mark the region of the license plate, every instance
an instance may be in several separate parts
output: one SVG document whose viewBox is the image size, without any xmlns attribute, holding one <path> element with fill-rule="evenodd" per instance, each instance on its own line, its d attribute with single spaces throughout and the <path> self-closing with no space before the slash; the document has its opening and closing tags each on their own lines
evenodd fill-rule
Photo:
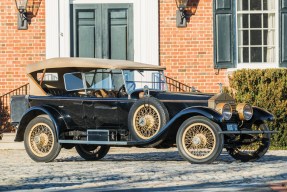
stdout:
<svg viewBox="0 0 287 192">
<path fill-rule="evenodd" d="M 238 129 L 238 125 L 236 124 L 227 124 L 227 130 L 230 131 L 237 131 Z"/>
</svg>

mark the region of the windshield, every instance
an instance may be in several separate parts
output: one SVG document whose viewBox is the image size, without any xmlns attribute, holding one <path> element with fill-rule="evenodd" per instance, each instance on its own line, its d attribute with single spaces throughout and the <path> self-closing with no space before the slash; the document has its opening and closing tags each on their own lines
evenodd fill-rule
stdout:
<svg viewBox="0 0 287 192">
<path fill-rule="evenodd" d="M 141 70 L 124 70 L 124 76 L 126 85 L 126 89 L 129 94 L 135 90 L 138 89 L 142 89 L 145 87 L 143 86 L 148 86 L 149 89 L 157 90 L 166 91 L 166 86 L 165 79 L 163 71 L 159 71 Z"/>
</svg>

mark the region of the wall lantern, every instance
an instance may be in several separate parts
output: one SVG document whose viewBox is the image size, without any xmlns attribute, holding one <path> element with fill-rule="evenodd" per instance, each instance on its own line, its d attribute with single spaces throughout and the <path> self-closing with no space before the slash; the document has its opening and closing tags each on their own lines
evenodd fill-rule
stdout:
<svg viewBox="0 0 287 192">
<path fill-rule="evenodd" d="M 198 2 L 198 0 L 175 0 L 178 10 L 176 12 L 176 26 L 179 27 L 186 27 L 187 25 L 187 21 L 190 17 L 196 13 Z"/>
<path fill-rule="evenodd" d="M 18 12 L 18 30 L 27 30 L 28 28 L 27 10 L 27 4 L 28 0 L 15 0 L 15 2 Z"/>
</svg>

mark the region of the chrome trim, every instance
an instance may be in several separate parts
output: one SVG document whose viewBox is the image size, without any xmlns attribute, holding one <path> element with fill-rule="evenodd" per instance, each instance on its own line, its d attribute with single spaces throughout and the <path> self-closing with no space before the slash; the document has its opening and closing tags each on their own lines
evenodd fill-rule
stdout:
<svg viewBox="0 0 287 192">
<path fill-rule="evenodd" d="M 159 100 L 162 102 L 167 102 L 182 103 L 208 103 L 208 100 Z"/>
<path fill-rule="evenodd" d="M 78 140 L 61 140 L 57 141 L 60 143 L 73 144 L 87 144 L 102 145 L 128 145 L 128 142 L 114 141 L 94 141 Z"/>
</svg>

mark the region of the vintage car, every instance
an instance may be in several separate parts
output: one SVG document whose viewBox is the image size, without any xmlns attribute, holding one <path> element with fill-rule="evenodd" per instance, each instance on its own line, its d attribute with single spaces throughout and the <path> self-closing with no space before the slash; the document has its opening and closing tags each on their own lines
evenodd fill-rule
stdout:
<svg viewBox="0 0 287 192">
<path fill-rule="evenodd" d="M 11 115 L 12 123 L 17 127 L 16 142 L 24 141 L 25 149 L 32 160 L 39 162 L 49 162 L 55 159 L 62 148 L 70 149 L 74 147 L 80 156 L 86 160 L 97 160 L 103 158 L 108 152 L 111 146 L 116 147 L 148 147 L 165 148 L 176 146 L 181 156 L 186 160 L 192 163 L 212 163 L 221 153 L 224 147 L 233 158 L 244 162 L 257 160 L 265 154 L 270 144 L 270 132 L 265 122 L 274 119 L 273 115 L 265 110 L 246 103 L 236 104 L 234 99 L 226 93 L 212 94 L 207 94 L 196 91 L 188 93 L 176 93 L 168 92 L 164 74 L 165 67 L 145 64 L 128 61 L 97 59 L 89 58 L 56 58 L 43 61 L 39 63 L 28 65 L 27 69 L 30 85 L 30 95 L 14 96 L 11 100 Z"/>
</svg>

